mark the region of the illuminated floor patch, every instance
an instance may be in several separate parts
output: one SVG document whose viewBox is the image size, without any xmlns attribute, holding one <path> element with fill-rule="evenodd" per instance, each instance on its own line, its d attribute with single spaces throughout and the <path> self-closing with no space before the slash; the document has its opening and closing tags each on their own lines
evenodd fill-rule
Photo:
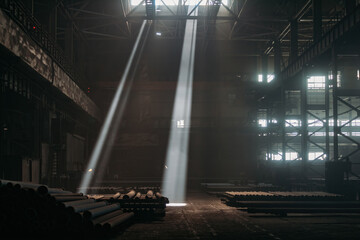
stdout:
<svg viewBox="0 0 360 240">
<path fill-rule="evenodd" d="M 169 203 L 165 205 L 168 207 L 182 207 L 188 205 L 185 203 Z"/>
</svg>

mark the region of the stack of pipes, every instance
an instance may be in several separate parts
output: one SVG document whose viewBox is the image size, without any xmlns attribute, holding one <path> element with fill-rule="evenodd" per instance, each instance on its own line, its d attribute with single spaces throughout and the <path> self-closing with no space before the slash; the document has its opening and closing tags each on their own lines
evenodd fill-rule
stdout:
<svg viewBox="0 0 360 240">
<path fill-rule="evenodd" d="M 166 205 L 169 201 L 168 198 L 164 197 L 160 192 L 156 192 L 152 189 L 145 189 L 147 190 L 142 189 L 142 192 L 138 191 L 138 193 L 135 189 L 131 189 L 124 193 L 118 192 L 110 196 L 107 196 L 106 199 L 111 203 L 116 203 L 120 204 L 122 210 L 126 212 L 133 211 L 137 215 L 151 214 L 154 217 L 160 216 L 161 217 L 165 215 L 165 211 Z"/>
<path fill-rule="evenodd" d="M 252 191 L 245 191 L 241 192 L 225 192 L 224 196 L 233 201 L 282 201 L 280 200 L 289 201 L 308 201 L 312 200 L 325 201 L 333 201 L 344 200 L 344 196 L 342 195 L 330 193 L 322 192 L 291 192 L 285 191 L 279 192 L 281 191 L 274 192 Z"/>
<path fill-rule="evenodd" d="M 50 188 L 45 185 L 33 184 L 29 183 L 4 180 L 0 180 L 0 232 L 16 238 L 23 237 L 48 237 L 56 233 L 58 237 L 96 236 L 98 234 L 108 233 L 134 216 L 133 212 L 123 212 L 120 208 L 120 204 L 116 203 L 110 203 L 106 201 L 100 201 L 89 198 L 80 193 L 74 193 L 55 188 Z"/>
</svg>

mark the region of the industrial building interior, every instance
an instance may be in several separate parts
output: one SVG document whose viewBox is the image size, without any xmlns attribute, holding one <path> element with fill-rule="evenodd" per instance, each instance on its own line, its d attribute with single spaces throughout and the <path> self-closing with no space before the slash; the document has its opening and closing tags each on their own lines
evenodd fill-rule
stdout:
<svg viewBox="0 0 360 240">
<path fill-rule="evenodd" d="M 0 0 L 0 81 L 1 90 L 0 139 L 0 234 L 12 238 L 84 237 L 105 239 L 359 239 L 360 229 L 360 0 L 80 0 Z"/>
</svg>

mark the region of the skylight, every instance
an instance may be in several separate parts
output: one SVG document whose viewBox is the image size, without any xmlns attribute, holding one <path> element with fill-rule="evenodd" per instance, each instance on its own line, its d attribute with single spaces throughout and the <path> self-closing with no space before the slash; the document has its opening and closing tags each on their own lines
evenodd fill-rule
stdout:
<svg viewBox="0 0 360 240">
<path fill-rule="evenodd" d="M 164 5 L 164 3 L 168 6 L 174 6 L 178 5 L 178 0 L 155 0 L 155 5 L 161 6 L 159 5 Z M 197 5 L 200 1 L 201 0 L 183 0 L 184 3 L 185 1 L 185 5 Z M 141 0 L 131 0 L 131 5 L 135 6 L 140 4 L 143 1 Z M 202 5 L 207 5 L 208 0 L 204 0 L 199 4 Z M 214 0 L 209 0 L 209 5 L 213 5 L 214 3 L 215 2 L 219 2 Z M 222 3 L 226 5 L 228 5 L 228 1 L 230 0 L 222 0 Z M 145 6 L 145 3 L 144 4 Z"/>
<path fill-rule="evenodd" d="M 274 81 L 274 76 L 275 78 L 274 74 L 268 74 L 267 77 L 267 81 L 268 83 L 272 81 L 273 79 Z M 260 74 L 258 76 L 258 82 L 262 82 L 263 80 L 263 76 L 264 75 Z"/>
</svg>

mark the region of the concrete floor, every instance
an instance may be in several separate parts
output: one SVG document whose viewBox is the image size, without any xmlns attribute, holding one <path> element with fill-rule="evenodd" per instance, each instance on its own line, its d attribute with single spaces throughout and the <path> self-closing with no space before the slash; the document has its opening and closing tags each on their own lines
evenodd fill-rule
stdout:
<svg viewBox="0 0 360 240">
<path fill-rule="evenodd" d="M 278 217 L 271 215 L 251 215 L 241 211 L 233 207 L 229 207 L 222 203 L 219 198 L 207 194 L 202 192 L 193 192 L 188 194 L 187 207 L 168 207 L 165 218 L 160 221 L 147 221 L 141 222 L 137 221 L 123 232 L 118 234 L 114 239 L 128 240 L 141 239 L 152 239 L 156 240 L 169 239 L 303 239 L 360 239 L 360 215 L 351 214 L 343 215 L 310 214 L 294 215 L 290 215 L 286 217 Z"/>
</svg>

